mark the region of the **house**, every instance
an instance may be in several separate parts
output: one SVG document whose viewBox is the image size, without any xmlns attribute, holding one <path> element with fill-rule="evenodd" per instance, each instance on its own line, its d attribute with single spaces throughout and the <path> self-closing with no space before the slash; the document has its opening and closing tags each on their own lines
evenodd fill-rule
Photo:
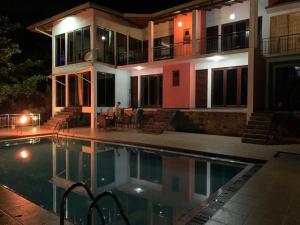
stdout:
<svg viewBox="0 0 300 225">
<path fill-rule="evenodd" d="M 90 127 L 95 128 L 97 113 L 112 109 L 116 102 L 121 102 L 121 107 L 139 106 L 144 108 L 183 109 L 189 110 L 206 109 L 226 109 L 239 110 L 245 118 L 249 118 L 252 112 L 264 110 L 300 110 L 300 55 L 300 1 L 265 0 L 196 0 L 151 14 L 125 13 L 119 12 L 91 3 L 86 3 L 29 26 L 30 31 L 39 32 L 52 38 L 52 111 L 53 116 L 64 108 L 71 106 L 82 106 L 82 112 L 90 116 Z"/>
</svg>

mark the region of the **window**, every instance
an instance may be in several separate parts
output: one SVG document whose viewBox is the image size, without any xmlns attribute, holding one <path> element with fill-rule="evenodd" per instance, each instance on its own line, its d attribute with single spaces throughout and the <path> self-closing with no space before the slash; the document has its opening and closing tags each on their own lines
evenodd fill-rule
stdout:
<svg viewBox="0 0 300 225">
<path fill-rule="evenodd" d="M 64 107 L 65 105 L 65 76 L 57 76 L 56 79 L 56 106 L 59 107 Z"/>
<path fill-rule="evenodd" d="M 113 107 L 115 104 L 115 75 L 113 74 L 98 72 L 97 75 L 97 106 L 99 107 L 103 106 L 108 107 Z"/>
<path fill-rule="evenodd" d="M 247 81 L 248 67 L 233 67 L 231 68 L 227 68 L 217 69 L 213 70 L 213 106 L 243 106 L 247 105 Z"/>
<path fill-rule="evenodd" d="M 148 40 L 144 40 L 143 43 L 143 61 L 146 62 L 148 61 Z"/>
<path fill-rule="evenodd" d="M 57 35 L 55 38 L 56 54 L 56 66 L 61 66 L 65 65 L 65 34 L 60 34 L 62 35 Z"/>
<path fill-rule="evenodd" d="M 178 69 L 177 71 L 173 71 L 173 86 L 179 86 L 180 84 L 180 72 Z"/>
<path fill-rule="evenodd" d="M 162 93 L 163 89 L 162 82 L 162 76 L 161 74 L 159 75 L 152 75 L 142 76 L 141 79 L 141 84 L 142 102 L 142 106 L 147 107 L 160 107 L 162 104 Z"/>
<path fill-rule="evenodd" d="M 129 37 L 129 49 L 128 60 L 128 64 L 133 64 L 142 62 L 143 55 L 142 52 L 142 41 L 139 40 L 131 37 Z"/>
<path fill-rule="evenodd" d="M 162 157 L 153 153 L 141 152 L 140 155 L 140 179 L 144 180 L 154 183 L 162 184 Z"/>
<path fill-rule="evenodd" d="M 105 28 L 99 27 L 97 28 L 96 41 L 97 61 L 106 63 L 111 64 L 115 64 L 114 45 L 114 32 L 111 30 Z"/>
<path fill-rule="evenodd" d="M 158 60 L 168 58 L 172 58 L 173 56 L 173 47 L 174 37 L 172 36 L 165 36 L 167 37 L 156 38 L 154 41 L 154 60 Z"/>
<path fill-rule="evenodd" d="M 90 82 L 91 78 L 90 77 L 90 72 L 86 72 L 88 73 L 84 73 L 82 74 L 83 82 L 83 106 L 85 106 L 90 107 L 91 105 L 91 86 Z"/>
<path fill-rule="evenodd" d="M 249 21 L 247 20 L 243 20 L 245 21 L 240 21 L 228 24 L 226 24 L 222 25 L 222 50 L 224 51 L 238 49 L 247 48 L 248 46 L 248 39 Z"/>
<path fill-rule="evenodd" d="M 219 48 L 219 39 L 218 32 L 219 27 L 217 26 L 213 26 L 215 27 L 208 27 L 206 33 L 207 44 L 206 42 L 207 53 L 218 52 Z"/>
<path fill-rule="evenodd" d="M 74 37 L 73 32 L 69 33 L 68 34 L 68 57 L 67 61 L 68 59 L 68 64 L 70 64 L 74 63 Z"/>
<path fill-rule="evenodd" d="M 90 27 L 84 27 L 86 28 L 79 29 L 68 33 L 68 62 L 69 64 L 92 60 L 91 59 L 90 46 Z"/>
<path fill-rule="evenodd" d="M 117 48 L 117 65 L 126 65 L 127 63 L 127 36 L 120 33 L 117 33 L 117 38 L 116 42 Z"/>
</svg>

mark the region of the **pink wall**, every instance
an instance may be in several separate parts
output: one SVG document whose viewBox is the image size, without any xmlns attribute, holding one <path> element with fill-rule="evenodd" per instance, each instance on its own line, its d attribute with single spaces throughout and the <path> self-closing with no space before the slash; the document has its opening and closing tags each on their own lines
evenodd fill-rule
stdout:
<svg viewBox="0 0 300 225">
<path fill-rule="evenodd" d="M 192 39 L 192 20 L 193 22 L 192 16 L 192 12 L 187 13 L 179 15 L 174 18 L 174 43 L 182 43 L 184 40 L 184 30 L 189 30 L 191 41 Z M 198 15 L 198 27 L 199 33 L 197 39 L 204 39 L 206 36 L 206 15 L 205 11 L 199 11 Z M 192 42 L 189 43 L 191 44 L 180 45 L 179 44 L 177 48 L 175 45 L 174 54 L 176 56 L 191 55 L 192 53 Z M 202 46 L 199 46 L 200 50 L 201 53 L 205 47 L 202 43 Z M 182 27 L 179 27 L 178 24 L 180 22 L 182 23 Z"/>
<path fill-rule="evenodd" d="M 182 157 L 175 158 L 173 157 L 163 157 L 163 194 L 168 197 L 172 198 L 176 198 L 186 202 L 190 202 L 192 198 L 195 191 L 195 160 L 193 159 Z M 179 180 L 179 192 L 173 192 L 172 187 L 172 178 L 176 176 Z"/>
<path fill-rule="evenodd" d="M 190 63 L 181 63 L 183 64 L 169 65 L 163 67 L 163 108 L 195 108 L 195 68 L 194 64 Z M 179 86 L 173 86 L 173 71 L 175 71 L 178 70 L 180 75 L 180 82 Z"/>
</svg>

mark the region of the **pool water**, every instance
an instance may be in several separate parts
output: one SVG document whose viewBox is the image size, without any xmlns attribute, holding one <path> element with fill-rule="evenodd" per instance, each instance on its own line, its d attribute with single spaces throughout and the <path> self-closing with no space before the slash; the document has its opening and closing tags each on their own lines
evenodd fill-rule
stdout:
<svg viewBox="0 0 300 225">
<path fill-rule="evenodd" d="M 35 138 L 12 142 L 0 143 L 0 183 L 8 187 L 28 199 L 54 212 L 59 214 L 60 202 L 63 194 L 70 185 L 77 182 L 83 182 L 88 185 L 95 196 L 107 190 L 111 190 L 119 199 L 132 225 L 170 225 L 177 221 L 194 208 L 205 202 L 213 194 L 229 182 L 246 168 L 246 163 L 207 158 L 202 156 L 185 154 L 144 148 L 141 147 L 66 138 L 62 139 Z M 75 224 L 86 224 L 87 210 L 90 202 L 82 190 L 78 189 L 71 194 L 67 202 L 66 217 Z M 123 224 L 119 212 L 111 199 L 103 198 L 98 205 L 105 217 L 106 224 Z M 94 214 L 94 224 L 101 224 L 96 212 Z"/>
</svg>

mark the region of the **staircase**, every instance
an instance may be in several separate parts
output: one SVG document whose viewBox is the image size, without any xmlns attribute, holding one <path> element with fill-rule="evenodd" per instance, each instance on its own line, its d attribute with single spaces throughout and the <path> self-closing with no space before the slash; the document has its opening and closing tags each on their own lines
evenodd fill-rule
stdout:
<svg viewBox="0 0 300 225">
<path fill-rule="evenodd" d="M 45 123 L 43 124 L 42 128 L 53 130 L 55 126 L 56 126 L 58 122 L 62 122 L 60 123 L 71 121 L 71 120 L 79 117 L 82 110 L 81 107 L 66 107 L 59 112 L 58 112 Z"/>
<path fill-rule="evenodd" d="M 144 125 L 142 129 L 142 132 L 146 133 L 150 133 L 159 134 L 163 133 L 164 131 L 172 121 L 174 118 L 176 114 L 176 111 L 172 110 L 158 110 L 151 119 L 148 120 Z"/>
<path fill-rule="evenodd" d="M 253 112 L 248 122 L 247 127 L 244 131 L 242 137 L 242 143 L 260 144 L 265 145 L 272 144 L 273 139 L 272 130 L 273 113 L 265 112 Z"/>
</svg>

